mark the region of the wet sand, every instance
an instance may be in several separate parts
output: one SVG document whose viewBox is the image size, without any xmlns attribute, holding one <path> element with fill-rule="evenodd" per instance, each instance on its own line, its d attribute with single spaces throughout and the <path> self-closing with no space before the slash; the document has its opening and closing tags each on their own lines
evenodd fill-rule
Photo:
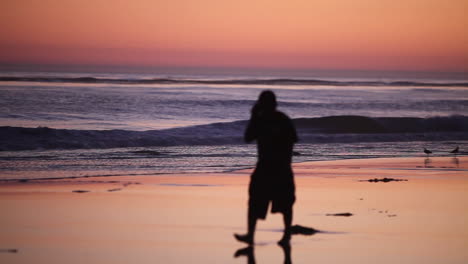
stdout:
<svg viewBox="0 0 468 264">
<path fill-rule="evenodd" d="M 229 173 L 113 177 L 0 183 L 0 263 L 247 263 L 245 255 L 234 259 L 234 253 L 245 246 L 234 240 L 232 234 L 246 232 L 247 187 L 250 170 Z M 291 241 L 291 263 L 468 263 L 468 157 L 399 158 L 295 163 L 297 196 L 293 223 L 323 231 L 312 235 L 295 235 Z M 269 214 L 266 221 L 259 221 L 254 256 L 257 263 L 284 263 L 284 251 L 275 243 L 282 235 L 281 215 Z M 408 181 L 370 182 L 367 179 L 403 179 Z"/>
</svg>

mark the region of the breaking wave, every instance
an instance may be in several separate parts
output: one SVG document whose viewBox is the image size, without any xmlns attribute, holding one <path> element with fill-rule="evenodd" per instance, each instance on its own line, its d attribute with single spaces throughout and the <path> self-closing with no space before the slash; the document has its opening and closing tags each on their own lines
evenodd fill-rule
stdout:
<svg viewBox="0 0 468 264">
<path fill-rule="evenodd" d="M 117 130 L 80 130 L 56 129 L 45 127 L 30 128 L 5 126 L 0 128 L 0 150 L 65 149 L 94 149 L 128 147 L 212 145 L 238 144 L 243 142 L 242 137 L 247 121 L 237 121 L 159 130 L 139 131 Z M 294 119 L 301 143 L 322 143 L 341 142 L 345 143 L 364 142 L 393 142 L 416 141 L 460 140 L 468 140 L 468 116 L 435 117 L 429 118 L 405 117 L 385 117 L 377 118 L 361 116 L 331 116 L 327 117 Z"/>
</svg>

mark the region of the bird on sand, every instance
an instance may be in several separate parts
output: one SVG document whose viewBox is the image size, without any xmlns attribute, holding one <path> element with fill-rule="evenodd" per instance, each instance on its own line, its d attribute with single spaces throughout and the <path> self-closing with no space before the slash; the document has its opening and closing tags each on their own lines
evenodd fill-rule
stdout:
<svg viewBox="0 0 468 264">
<path fill-rule="evenodd" d="M 455 154 L 455 156 L 458 152 L 459 154 L 459 146 L 457 146 L 454 150 L 450 151 L 451 154 Z"/>
<path fill-rule="evenodd" d="M 424 153 L 428 155 L 433 153 L 431 152 L 433 151 L 427 150 L 429 149 L 424 148 Z"/>
</svg>

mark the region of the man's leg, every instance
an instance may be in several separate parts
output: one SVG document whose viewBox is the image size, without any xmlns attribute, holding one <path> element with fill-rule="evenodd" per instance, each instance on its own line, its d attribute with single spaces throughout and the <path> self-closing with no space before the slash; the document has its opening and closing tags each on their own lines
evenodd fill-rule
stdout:
<svg viewBox="0 0 468 264">
<path fill-rule="evenodd" d="M 249 206 L 248 213 L 248 230 L 247 234 L 243 235 L 236 234 L 234 235 L 237 240 L 248 244 L 251 245 L 253 244 L 255 230 L 256 228 L 257 218 L 252 207 L 253 206 Z"/>
<path fill-rule="evenodd" d="M 257 218 L 253 210 L 249 207 L 248 212 L 248 233 L 247 235 L 252 238 L 252 243 L 253 241 L 254 235 L 256 227 L 257 219 Z"/>
<path fill-rule="evenodd" d="M 290 243 L 289 242 L 291 238 L 291 231 L 292 219 L 292 215 L 293 213 L 292 208 L 283 211 L 284 233 L 282 238 L 278 243 L 282 244 L 286 243 Z"/>
</svg>

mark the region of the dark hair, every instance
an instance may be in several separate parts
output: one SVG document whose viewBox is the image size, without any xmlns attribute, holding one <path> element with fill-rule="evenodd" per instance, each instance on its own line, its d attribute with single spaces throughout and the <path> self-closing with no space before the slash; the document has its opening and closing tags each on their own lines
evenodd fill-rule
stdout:
<svg viewBox="0 0 468 264">
<path fill-rule="evenodd" d="M 276 97 L 274 93 L 270 90 L 264 90 L 266 91 L 262 91 L 258 98 L 257 103 L 261 109 L 262 109 L 265 111 L 273 111 L 276 109 L 277 105 Z"/>
</svg>

